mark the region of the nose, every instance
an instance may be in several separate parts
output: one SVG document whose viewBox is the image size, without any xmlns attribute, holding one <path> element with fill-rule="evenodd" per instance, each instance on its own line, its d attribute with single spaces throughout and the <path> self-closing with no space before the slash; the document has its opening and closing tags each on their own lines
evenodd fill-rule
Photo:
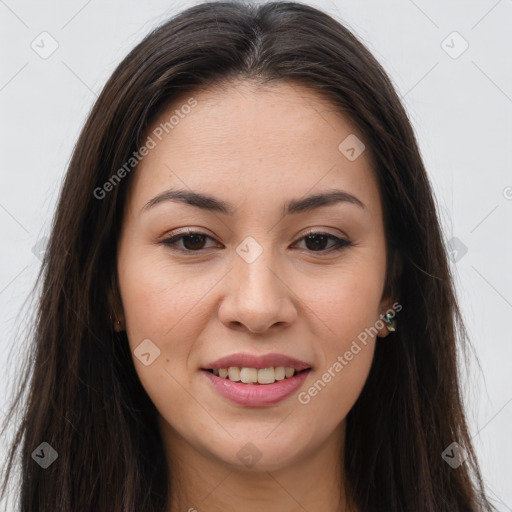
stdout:
<svg viewBox="0 0 512 512">
<path fill-rule="evenodd" d="M 249 263 L 236 256 L 233 269 L 225 279 L 225 293 L 218 311 L 221 322 L 230 328 L 244 328 L 253 333 L 263 333 L 274 327 L 291 325 L 297 316 L 293 290 L 277 270 L 273 270 L 271 259 L 263 256 L 271 251 L 264 251 L 257 260 Z"/>
</svg>

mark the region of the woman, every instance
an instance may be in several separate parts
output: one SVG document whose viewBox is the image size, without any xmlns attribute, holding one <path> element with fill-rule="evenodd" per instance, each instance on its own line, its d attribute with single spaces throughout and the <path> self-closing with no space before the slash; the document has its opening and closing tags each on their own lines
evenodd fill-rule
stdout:
<svg viewBox="0 0 512 512">
<path fill-rule="evenodd" d="M 65 179 L 41 273 L 42 288 L 31 365 L 13 407 L 21 405 L 21 392 L 29 385 L 24 417 L 13 445 L 6 474 L 7 479 L 19 445 L 22 464 L 21 511 L 263 511 L 490 511 L 466 424 L 457 373 L 456 329 L 466 338 L 451 279 L 433 196 L 411 125 L 386 73 L 363 45 L 341 24 L 314 8 L 299 3 L 270 3 L 259 7 L 223 2 L 200 4 L 181 13 L 150 34 L 120 64 L 101 93 L 80 136 Z"/>
</svg>

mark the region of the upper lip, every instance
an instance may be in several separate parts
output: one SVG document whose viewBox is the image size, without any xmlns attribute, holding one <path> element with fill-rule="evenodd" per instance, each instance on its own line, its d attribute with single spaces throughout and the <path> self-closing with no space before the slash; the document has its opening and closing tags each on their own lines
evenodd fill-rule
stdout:
<svg viewBox="0 0 512 512">
<path fill-rule="evenodd" d="M 244 353 L 238 353 L 222 357 L 210 363 L 202 368 L 206 370 L 234 367 L 244 367 L 260 369 L 271 367 L 290 367 L 300 371 L 311 368 L 310 364 L 282 354 L 272 353 L 261 355 L 255 355 Z"/>
</svg>

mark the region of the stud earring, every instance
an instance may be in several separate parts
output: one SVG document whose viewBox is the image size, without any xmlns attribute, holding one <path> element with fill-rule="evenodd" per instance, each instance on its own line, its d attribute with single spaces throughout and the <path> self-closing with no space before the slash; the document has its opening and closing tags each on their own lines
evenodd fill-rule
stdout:
<svg viewBox="0 0 512 512">
<path fill-rule="evenodd" d="M 121 325 L 121 321 L 119 320 L 114 321 L 115 327 L 120 327 Z M 112 323 L 113 321 L 112 315 L 109 315 L 109 318 Z"/>
<path fill-rule="evenodd" d="M 386 313 L 383 318 L 387 325 L 386 326 L 389 332 L 395 332 L 396 330 L 396 319 L 390 313 Z"/>
</svg>

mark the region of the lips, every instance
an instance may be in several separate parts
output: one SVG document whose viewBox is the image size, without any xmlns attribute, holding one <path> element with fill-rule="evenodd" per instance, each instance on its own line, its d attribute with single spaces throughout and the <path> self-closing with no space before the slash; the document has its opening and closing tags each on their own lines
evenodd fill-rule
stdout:
<svg viewBox="0 0 512 512">
<path fill-rule="evenodd" d="M 233 402 L 248 407 L 258 407 L 274 405 L 288 397 L 300 388 L 311 371 L 311 364 L 280 354 L 268 354 L 260 356 L 255 356 L 248 354 L 235 354 L 218 359 L 202 368 L 202 372 L 210 382 L 213 387 L 219 394 Z"/>
</svg>

